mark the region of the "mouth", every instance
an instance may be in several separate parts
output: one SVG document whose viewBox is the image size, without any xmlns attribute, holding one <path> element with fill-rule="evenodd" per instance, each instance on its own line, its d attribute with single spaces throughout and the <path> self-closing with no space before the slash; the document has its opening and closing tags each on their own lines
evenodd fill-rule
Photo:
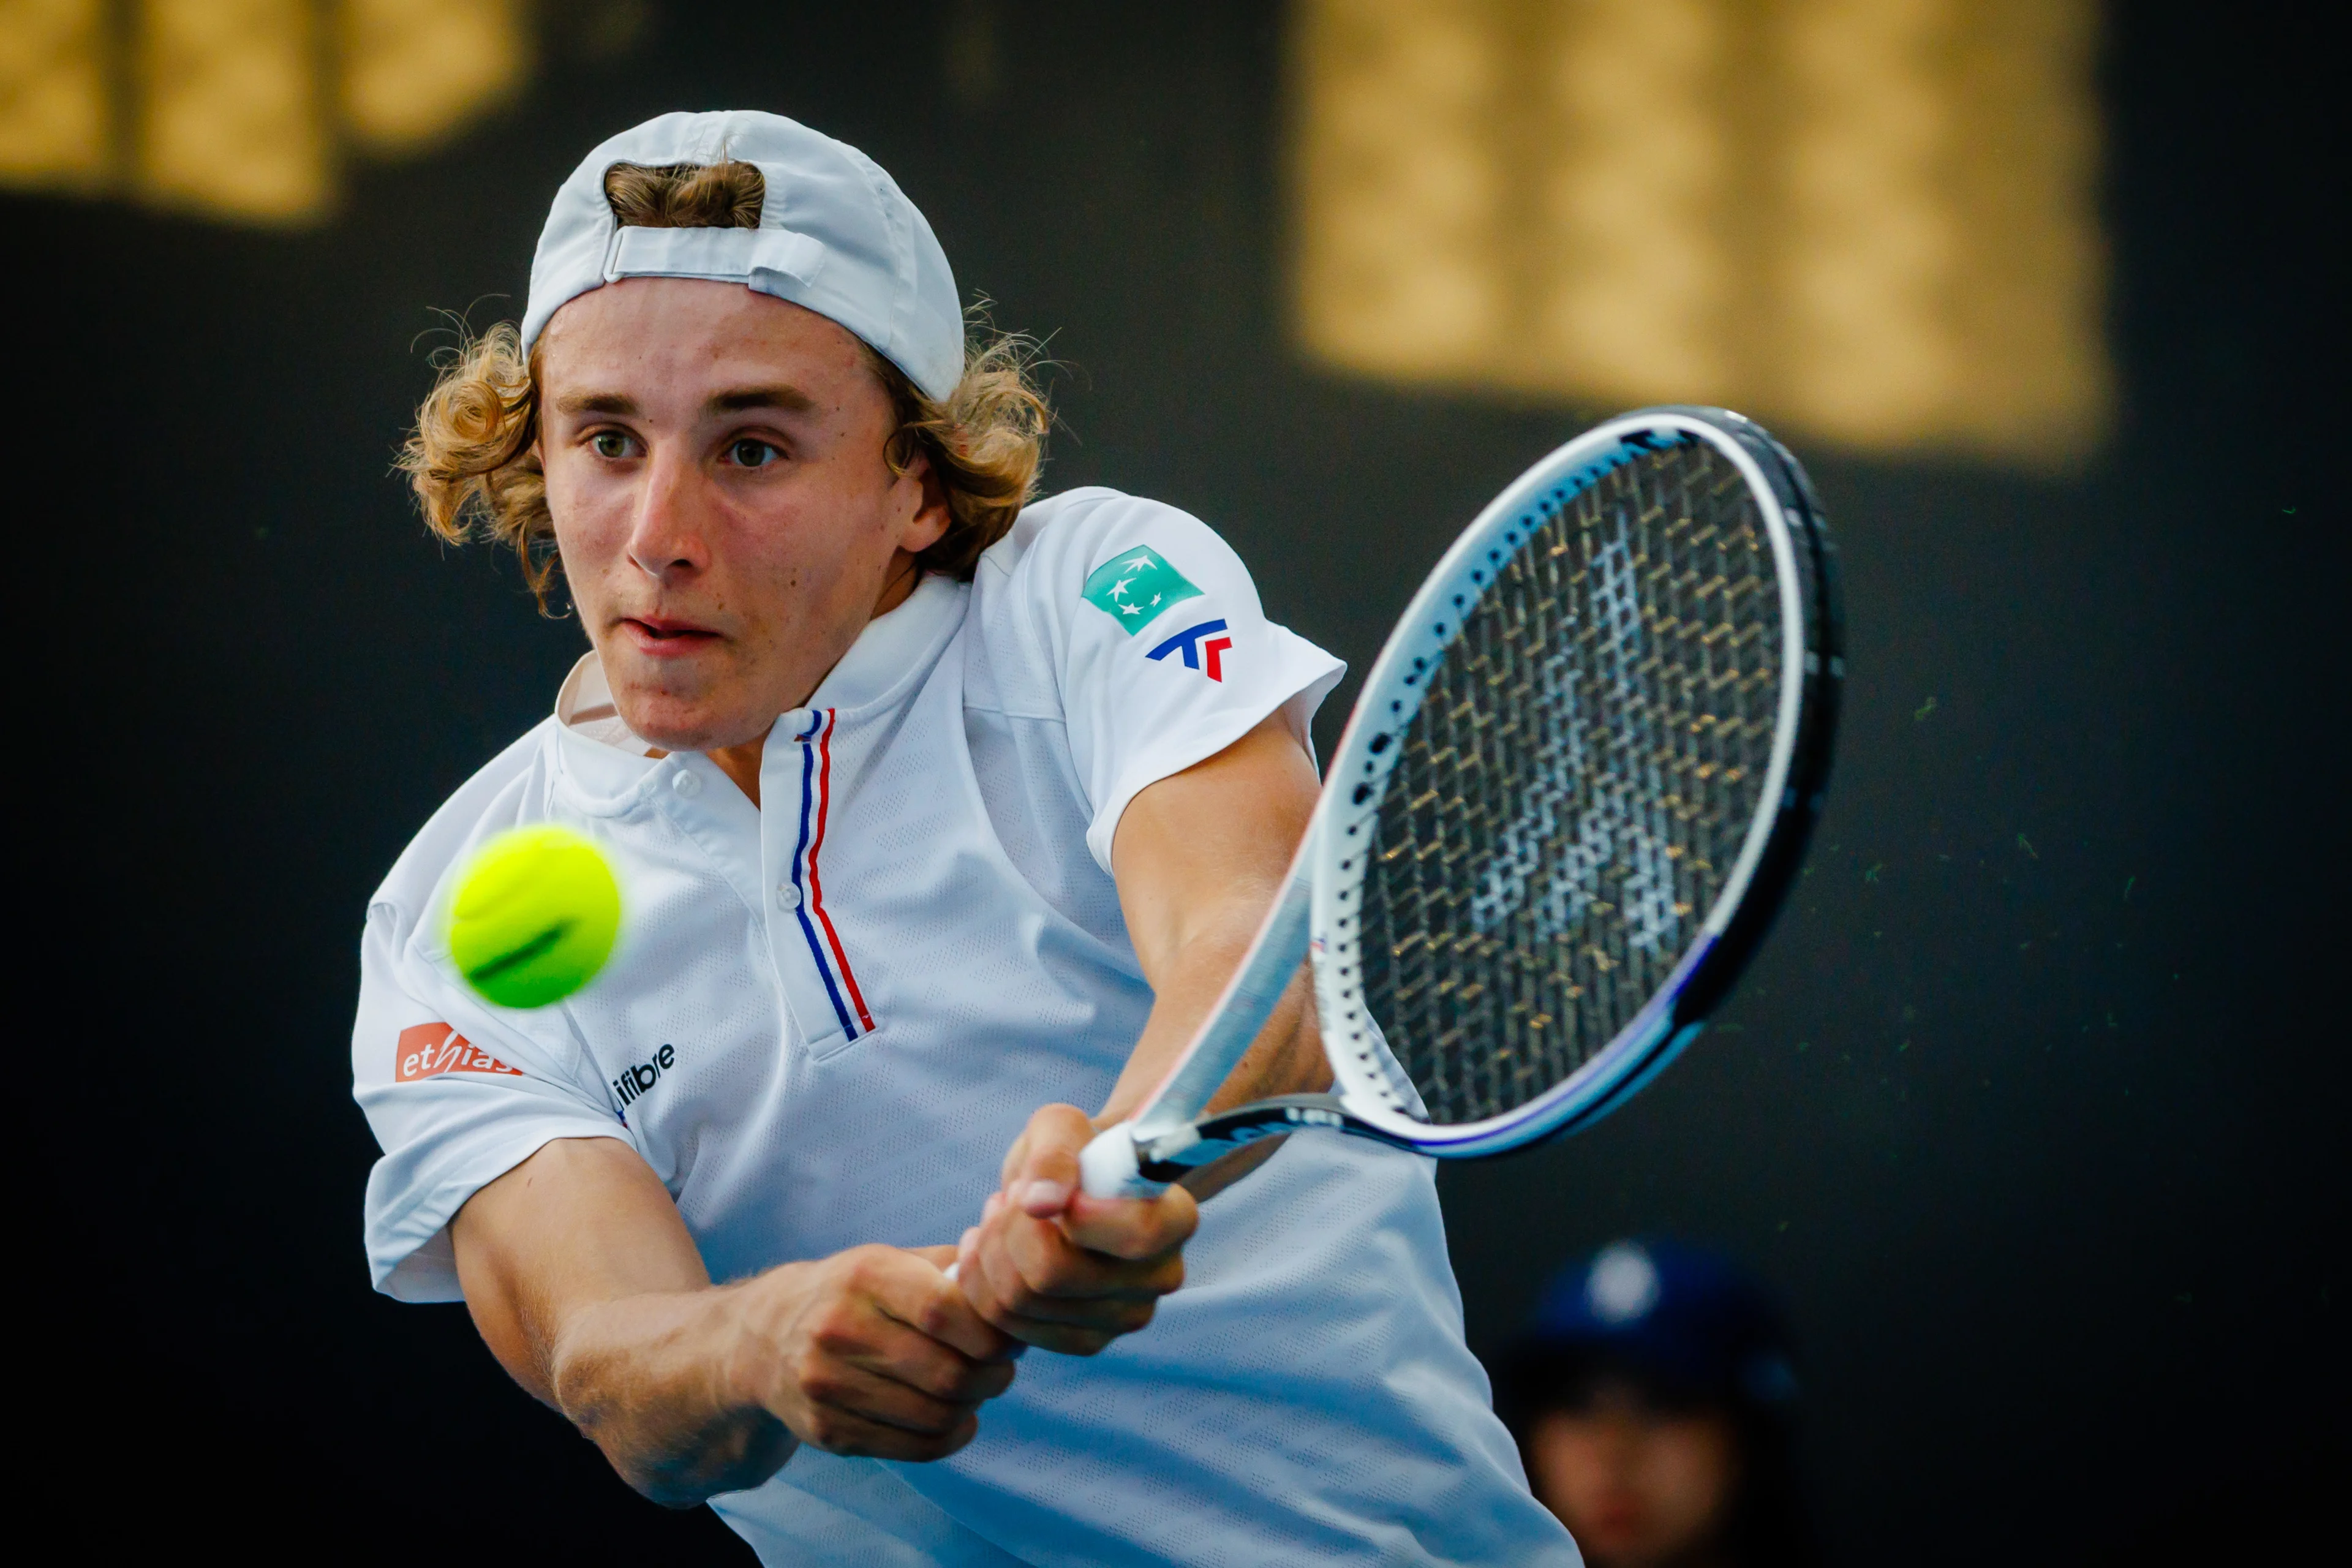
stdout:
<svg viewBox="0 0 2352 1568">
<path fill-rule="evenodd" d="M 688 621 L 664 616 L 624 616 L 616 629 L 637 652 L 656 658 L 688 656 L 718 642 L 719 634 L 707 627 Z"/>
</svg>

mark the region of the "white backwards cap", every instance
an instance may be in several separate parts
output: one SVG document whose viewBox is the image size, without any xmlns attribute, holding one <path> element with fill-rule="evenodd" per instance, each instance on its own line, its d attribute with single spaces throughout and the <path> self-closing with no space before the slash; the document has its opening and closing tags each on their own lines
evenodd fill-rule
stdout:
<svg viewBox="0 0 2352 1568">
<path fill-rule="evenodd" d="M 521 339 L 527 353 L 558 308 L 620 277 L 681 277 L 735 282 L 815 311 L 841 324 L 898 366 L 927 396 L 944 401 L 962 374 L 964 339 L 957 288 L 946 257 L 924 217 L 886 172 L 856 149 L 779 115 L 757 110 L 665 114 L 605 141 L 583 162 L 559 191 L 535 253 Z M 709 164 L 731 161 L 753 163 L 766 184 L 758 228 L 626 228 L 618 224 L 604 193 L 604 176 L 613 164 Z"/>
</svg>

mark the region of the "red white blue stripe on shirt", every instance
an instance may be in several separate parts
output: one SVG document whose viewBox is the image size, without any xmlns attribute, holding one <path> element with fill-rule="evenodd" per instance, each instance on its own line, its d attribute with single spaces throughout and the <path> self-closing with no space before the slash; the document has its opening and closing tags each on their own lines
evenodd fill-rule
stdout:
<svg viewBox="0 0 2352 1568">
<path fill-rule="evenodd" d="M 828 709 L 816 711 L 807 730 L 795 737 L 802 748 L 803 783 L 798 838 L 789 877 L 798 895 L 794 914 L 845 1035 L 854 1041 L 876 1027 L 838 934 L 824 905 L 818 862 L 825 833 L 830 774 L 830 739 L 835 724 L 835 710 Z"/>
</svg>

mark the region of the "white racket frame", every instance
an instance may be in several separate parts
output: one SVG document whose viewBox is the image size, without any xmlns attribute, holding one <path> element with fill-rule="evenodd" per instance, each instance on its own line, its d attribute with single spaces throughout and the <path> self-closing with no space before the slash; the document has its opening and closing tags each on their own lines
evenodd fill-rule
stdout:
<svg viewBox="0 0 2352 1568">
<path fill-rule="evenodd" d="M 1559 447 L 1499 494 L 1459 536 L 1413 597 L 1372 668 L 1334 755 L 1320 798 L 1279 897 L 1214 1009 L 1183 1055 L 1131 1120 L 1099 1134 L 1084 1152 L 1084 1187 L 1096 1195 L 1155 1194 L 1163 1184 L 1140 1176 L 1139 1153 L 1163 1164 L 1187 1146 L 1186 1131 L 1249 1048 L 1288 987 L 1302 957 L 1310 958 L 1324 1048 L 1336 1079 L 1334 1095 L 1282 1097 L 1289 1116 L 1255 1137 L 1315 1125 L 1342 1127 L 1439 1156 L 1469 1157 L 1520 1146 L 1616 1103 L 1660 1071 L 1702 1026 L 1701 1019 L 1676 1026 L 1675 1003 L 1738 910 L 1778 824 L 1795 803 L 1789 784 L 1807 677 L 1807 614 L 1790 518 L 1770 479 L 1741 442 L 1706 416 L 1654 408 L 1615 417 Z M 1660 437 L 1698 439 L 1735 467 L 1757 504 L 1773 557 L 1781 618 L 1780 682 L 1774 740 L 1755 817 L 1721 890 L 1666 984 L 1615 1038 L 1559 1084 L 1523 1107 L 1481 1121 L 1443 1126 L 1415 1115 L 1362 994 L 1357 918 L 1375 817 L 1403 734 L 1425 694 L 1424 679 L 1500 565 L 1570 498 L 1617 467 L 1660 447 Z"/>
</svg>

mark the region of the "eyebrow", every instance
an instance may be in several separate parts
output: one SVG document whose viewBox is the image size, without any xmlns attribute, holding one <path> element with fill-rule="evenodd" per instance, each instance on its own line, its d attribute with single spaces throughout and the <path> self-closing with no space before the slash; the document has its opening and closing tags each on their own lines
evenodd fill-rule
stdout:
<svg viewBox="0 0 2352 1568">
<path fill-rule="evenodd" d="M 722 415 L 767 408 L 798 415 L 815 411 L 816 401 L 800 389 L 782 384 L 732 388 L 713 395 L 705 402 L 705 415 Z M 620 393 L 572 393 L 557 399 L 557 411 L 571 416 L 593 414 L 625 417 L 640 416 L 641 408 L 635 399 Z"/>
<path fill-rule="evenodd" d="M 624 416 L 636 416 L 641 411 L 635 400 L 624 395 L 612 393 L 569 394 L 557 401 L 556 406 L 559 412 L 570 415 L 585 414 L 602 414 Z"/>
<path fill-rule="evenodd" d="M 814 399 L 797 388 L 787 384 L 778 384 L 731 389 L 713 395 L 706 403 L 706 411 L 712 414 L 738 413 L 754 409 L 774 409 L 791 413 L 812 413 L 817 406 Z"/>
</svg>

